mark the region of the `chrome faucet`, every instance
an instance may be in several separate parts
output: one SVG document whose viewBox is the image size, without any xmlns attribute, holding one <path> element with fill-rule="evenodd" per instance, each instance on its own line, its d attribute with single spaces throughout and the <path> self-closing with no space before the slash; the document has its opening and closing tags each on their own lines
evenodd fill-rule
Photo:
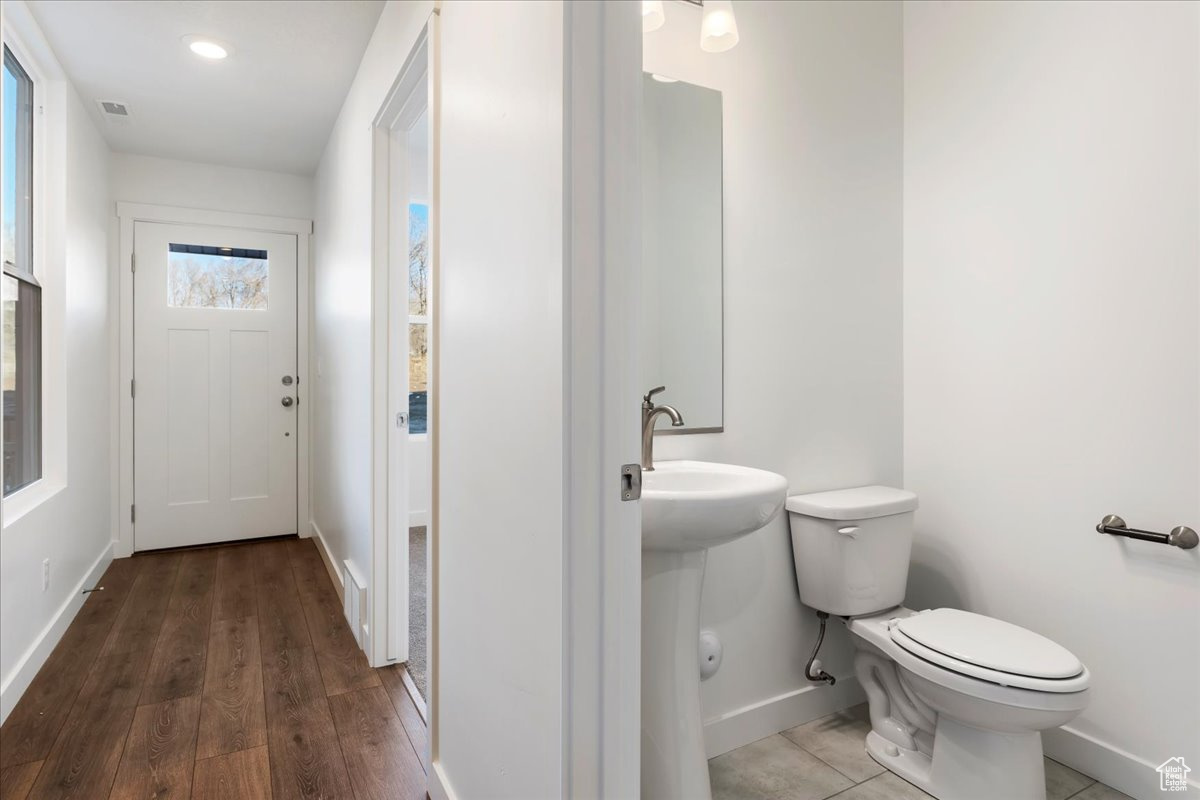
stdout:
<svg viewBox="0 0 1200 800">
<path fill-rule="evenodd" d="M 673 427 L 679 427 L 685 425 L 682 416 L 674 407 L 667 405 L 656 406 L 652 400 L 653 395 L 666 391 L 664 386 L 660 386 L 650 390 L 644 397 L 642 405 L 642 441 L 641 466 L 643 471 L 653 471 L 653 434 L 656 421 L 659 415 L 666 414 L 671 418 Z"/>
</svg>

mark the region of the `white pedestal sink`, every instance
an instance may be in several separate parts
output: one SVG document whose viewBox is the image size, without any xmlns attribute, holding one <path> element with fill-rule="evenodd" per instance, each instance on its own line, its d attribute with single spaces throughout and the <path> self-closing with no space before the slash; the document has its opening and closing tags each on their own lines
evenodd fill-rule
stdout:
<svg viewBox="0 0 1200 800">
<path fill-rule="evenodd" d="M 643 561 L 642 634 L 642 732 L 641 797 L 645 800 L 711 800 L 700 707 L 698 642 L 700 596 L 707 550 L 760 529 L 779 513 L 786 498 L 787 482 L 782 476 L 762 470 L 705 462 L 665 461 L 643 475 L 642 508 Z"/>
</svg>

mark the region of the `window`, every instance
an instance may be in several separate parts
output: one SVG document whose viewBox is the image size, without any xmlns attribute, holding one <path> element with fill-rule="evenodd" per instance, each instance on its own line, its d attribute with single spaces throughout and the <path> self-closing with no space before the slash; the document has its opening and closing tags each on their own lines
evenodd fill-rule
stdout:
<svg viewBox="0 0 1200 800">
<path fill-rule="evenodd" d="M 429 274 L 428 205 L 414 203 L 409 205 L 409 325 L 410 358 L 409 363 L 409 433 L 414 434 L 425 434 L 428 428 L 427 405 L 429 302 Z"/>
<path fill-rule="evenodd" d="M 33 82 L 8 48 L 4 46 L 2 181 L 2 233 L 3 271 L 2 299 L 3 395 L 3 453 L 4 469 L 3 492 L 6 496 L 42 477 L 41 318 L 41 287 L 33 273 Z"/>
<path fill-rule="evenodd" d="M 269 267 L 267 251 L 236 248 L 171 243 L 169 247 L 168 264 L 167 300 L 170 307 L 258 310 L 267 310 L 269 295 Z"/>
</svg>

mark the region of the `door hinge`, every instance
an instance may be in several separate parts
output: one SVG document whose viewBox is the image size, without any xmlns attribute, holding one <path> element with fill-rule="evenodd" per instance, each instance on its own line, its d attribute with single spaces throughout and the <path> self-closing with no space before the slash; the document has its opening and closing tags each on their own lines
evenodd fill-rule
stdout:
<svg viewBox="0 0 1200 800">
<path fill-rule="evenodd" d="M 136 272 L 136 253 L 131 253 L 131 272 Z"/>
<path fill-rule="evenodd" d="M 136 506 L 131 504 L 130 518 L 131 524 L 136 523 Z"/>
<path fill-rule="evenodd" d="M 135 380 L 131 379 L 131 383 L 130 394 L 131 398 L 135 398 Z"/>
<path fill-rule="evenodd" d="M 624 464 L 621 469 L 621 501 L 630 501 L 639 500 L 641 496 L 642 480 L 642 470 L 640 464 Z"/>
</svg>

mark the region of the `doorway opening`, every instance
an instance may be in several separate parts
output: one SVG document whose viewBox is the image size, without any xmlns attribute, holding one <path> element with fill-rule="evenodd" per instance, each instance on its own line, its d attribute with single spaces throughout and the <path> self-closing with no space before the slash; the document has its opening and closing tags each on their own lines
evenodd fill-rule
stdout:
<svg viewBox="0 0 1200 800">
<path fill-rule="evenodd" d="M 435 343 L 432 227 L 435 208 L 432 199 L 430 87 L 427 39 L 423 34 L 377 114 L 374 129 L 374 272 L 374 406 L 377 446 L 375 457 L 374 575 L 377 591 L 372 616 L 372 628 L 383 633 L 373 637 L 369 654 L 374 665 L 405 663 L 407 685 L 423 715 L 428 694 L 429 604 L 435 411 L 432 356 Z"/>
</svg>

